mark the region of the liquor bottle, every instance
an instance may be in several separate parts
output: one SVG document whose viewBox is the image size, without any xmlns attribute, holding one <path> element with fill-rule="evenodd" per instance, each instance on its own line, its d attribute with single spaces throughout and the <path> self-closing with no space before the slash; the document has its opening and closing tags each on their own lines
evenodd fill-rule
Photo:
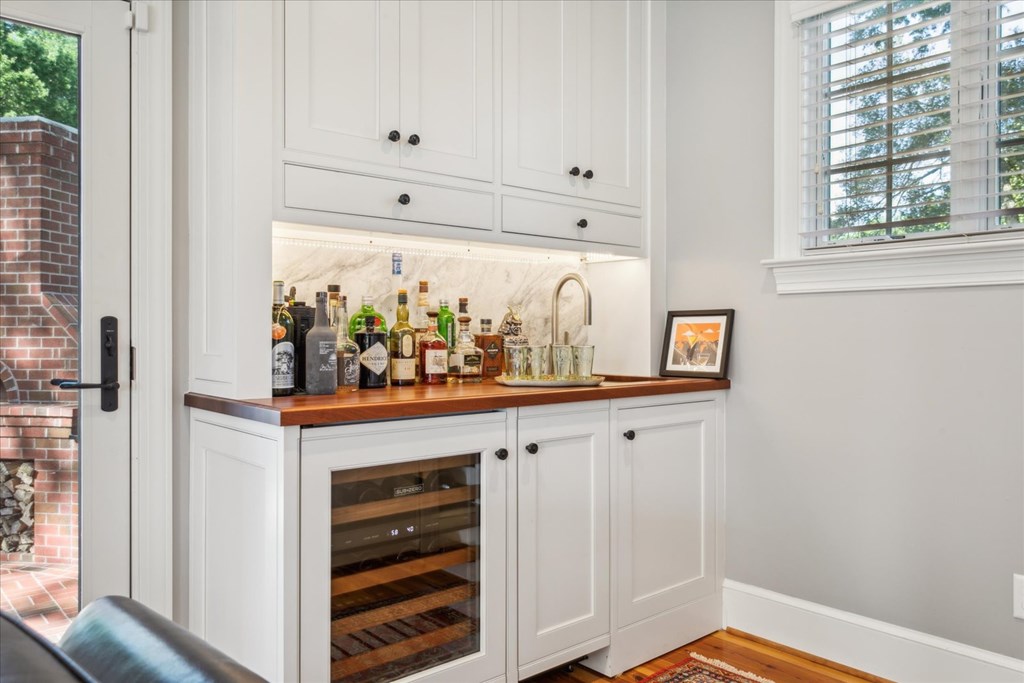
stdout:
<svg viewBox="0 0 1024 683">
<path fill-rule="evenodd" d="M 295 353 L 294 334 L 295 328 L 293 319 L 285 304 L 284 289 L 284 281 L 273 281 L 272 334 L 272 396 L 289 396 L 294 392 L 295 380 L 295 366 L 296 358 Z"/>
<path fill-rule="evenodd" d="M 437 319 L 440 312 L 428 311 L 428 331 L 420 342 L 418 351 L 420 362 L 420 379 L 423 384 L 445 384 L 447 380 L 448 358 L 448 345 L 444 338 L 439 335 L 437 329 Z"/>
<path fill-rule="evenodd" d="M 418 382 L 421 375 L 419 362 L 419 343 L 425 335 L 427 331 L 428 323 L 427 312 L 429 308 L 428 289 L 428 281 L 424 280 L 419 280 L 419 292 L 413 317 L 411 323 L 414 329 L 414 346 L 416 350 L 416 376 Z"/>
<path fill-rule="evenodd" d="M 417 354 L 415 344 L 415 331 L 408 321 L 409 316 L 407 291 L 399 288 L 397 297 L 398 303 L 396 314 L 396 322 L 389 334 L 389 339 L 391 366 L 391 385 L 396 386 L 405 386 L 415 384 L 416 374 L 415 366 Z"/>
<path fill-rule="evenodd" d="M 307 394 L 316 395 L 335 394 L 337 386 L 336 334 L 330 327 L 328 315 L 328 293 L 322 291 L 316 293 L 316 311 L 314 325 L 306 335 L 306 369 L 305 390 Z"/>
<path fill-rule="evenodd" d="M 503 355 L 503 335 L 491 332 L 492 320 L 487 318 L 480 318 L 481 333 L 474 336 L 475 345 L 483 351 L 482 377 L 487 378 L 502 375 L 504 362 Z"/>
<path fill-rule="evenodd" d="M 387 372 L 389 357 L 386 332 L 376 329 L 376 319 L 374 315 L 367 315 L 364 320 L 365 324 L 355 335 L 356 343 L 360 351 L 360 371 L 359 388 L 381 388 L 387 386 Z"/>
<path fill-rule="evenodd" d="M 329 323 L 332 328 L 337 324 L 338 310 L 341 298 L 340 289 L 340 285 L 334 284 L 327 285 L 328 301 Z"/>
<path fill-rule="evenodd" d="M 475 346 L 473 337 L 469 330 L 469 326 L 471 319 L 468 315 L 462 315 L 458 318 L 459 330 L 455 347 L 449 355 L 448 372 L 448 383 L 473 383 L 482 381 L 482 371 L 483 353 L 481 349 Z"/>
<path fill-rule="evenodd" d="M 449 350 L 454 347 L 456 333 L 457 329 L 455 325 L 454 314 L 449 308 L 447 299 L 443 298 L 439 300 L 439 308 L 437 316 L 437 332 L 445 340 L 448 345 Z"/>
<path fill-rule="evenodd" d="M 352 317 L 349 324 L 349 334 L 350 338 L 355 338 L 357 333 L 364 325 L 365 320 L 368 316 L 372 316 L 376 319 L 374 325 L 378 332 L 387 333 L 387 326 L 384 317 L 379 313 L 375 311 L 372 304 L 373 300 L 373 296 L 364 295 L 362 298 L 362 307 Z"/>
<path fill-rule="evenodd" d="M 347 309 L 347 301 L 346 297 L 341 297 L 338 309 L 338 315 L 335 326 L 336 334 L 336 348 L 338 379 L 338 388 L 344 391 L 355 391 L 359 389 L 360 367 L 360 349 L 348 335 L 349 323 Z"/>
</svg>

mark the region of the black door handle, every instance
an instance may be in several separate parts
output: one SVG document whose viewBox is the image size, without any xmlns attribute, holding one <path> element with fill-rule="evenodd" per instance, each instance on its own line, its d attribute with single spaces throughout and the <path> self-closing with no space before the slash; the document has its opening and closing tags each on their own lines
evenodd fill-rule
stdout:
<svg viewBox="0 0 1024 683">
<path fill-rule="evenodd" d="M 401 137 L 399 131 L 395 130 L 391 130 L 388 135 L 388 139 L 393 142 L 398 142 Z"/>
<path fill-rule="evenodd" d="M 509 456 L 507 449 L 503 448 L 498 448 L 495 452 L 496 457 L 500 460 L 506 460 Z"/>
<path fill-rule="evenodd" d="M 585 228 L 588 227 L 588 223 L 587 219 L 582 219 L 577 222 L 577 226 L 581 228 Z"/>
<path fill-rule="evenodd" d="M 407 194 L 404 193 L 399 196 L 398 201 L 401 205 L 408 205 L 411 201 L 411 197 Z"/>
<path fill-rule="evenodd" d="M 626 439 L 631 441 L 635 439 L 636 435 L 634 431 L 635 430 L 629 430 L 623 433 L 623 435 Z"/>
<path fill-rule="evenodd" d="M 116 317 L 110 316 L 105 316 L 101 318 L 100 331 L 100 369 L 101 381 L 97 383 L 84 383 L 74 379 L 64 378 L 54 378 L 50 380 L 50 384 L 64 390 L 101 389 L 101 410 L 105 412 L 112 412 L 118 410 L 118 390 L 120 386 L 118 378 L 118 321 Z"/>
<path fill-rule="evenodd" d="M 594 178 L 594 173 L 589 169 L 583 173 L 583 177 L 588 180 Z"/>
<path fill-rule="evenodd" d="M 570 169 L 568 173 L 573 176 L 577 176 L 581 173 L 579 167 L 575 166 Z"/>
<path fill-rule="evenodd" d="M 532 454 L 536 454 L 539 449 L 538 445 L 535 443 L 529 443 L 525 448 L 528 453 Z"/>
<path fill-rule="evenodd" d="M 420 142 L 420 137 L 416 134 L 411 134 L 407 140 L 409 144 L 413 146 L 417 146 Z"/>
</svg>

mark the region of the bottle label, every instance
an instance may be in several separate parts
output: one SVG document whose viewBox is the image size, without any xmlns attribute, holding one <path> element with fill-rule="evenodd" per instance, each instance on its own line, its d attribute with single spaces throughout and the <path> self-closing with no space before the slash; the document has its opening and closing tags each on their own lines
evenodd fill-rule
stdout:
<svg viewBox="0 0 1024 683">
<path fill-rule="evenodd" d="M 272 389 L 288 389 L 294 387 L 295 351 L 293 342 L 279 342 L 272 347 Z"/>
<path fill-rule="evenodd" d="M 414 354 L 414 334 L 406 334 L 401 337 L 400 354 L 403 358 L 412 358 Z"/>
<path fill-rule="evenodd" d="M 339 376 L 341 380 L 340 383 L 343 386 L 354 386 L 359 384 L 360 360 L 358 354 L 348 353 L 342 353 L 340 360 L 340 371 Z"/>
<path fill-rule="evenodd" d="M 386 371 L 389 357 L 389 353 L 379 341 L 361 354 L 360 359 L 361 364 L 376 375 L 381 375 Z"/>
<path fill-rule="evenodd" d="M 492 341 L 486 346 L 485 352 L 489 359 L 496 359 L 501 351 L 496 342 Z"/>
<path fill-rule="evenodd" d="M 481 370 L 482 357 L 474 353 L 465 355 L 462 362 L 463 372 L 470 374 L 479 374 Z"/>
<path fill-rule="evenodd" d="M 411 358 L 392 358 L 391 363 L 391 376 L 392 380 L 415 380 L 415 359 Z"/>
<path fill-rule="evenodd" d="M 337 367 L 336 346 L 334 341 L 322 340 L 319 343 L 318 355 L 320 364 L 319 371 L 322 372 L 337 373 Z"/>
<path fill-rule="evenodd" d="M 424 359 L 426 367 L 423 370 L 424 374 L 447 374 L 447 352 L 442 349 L 433 350 L 428 348 L 424 354 Z"/>
</svg>

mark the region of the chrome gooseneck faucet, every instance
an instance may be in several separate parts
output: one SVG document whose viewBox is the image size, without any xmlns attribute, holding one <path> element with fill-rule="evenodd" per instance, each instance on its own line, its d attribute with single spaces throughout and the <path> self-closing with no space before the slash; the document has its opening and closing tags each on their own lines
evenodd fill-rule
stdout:
<svg viewBox="0 0 1024 683">
<path fill-rule="evenodd" d="M 579 283 L 584 295 L 584 324 L 589 325 L 592 323 L 592 303 L 590 290 L 588 284 L 582 276 L 576 273 L 568 273 L 561 278 L 555 286 L 552 298 L 552 312 L 551 316 L 552 332 L 552 344 L 558 344 L 559 320 L 559 308 L 558 301 L 560 292 L 563 286 L 568 282 L 573 280 Z"/>
</svg>

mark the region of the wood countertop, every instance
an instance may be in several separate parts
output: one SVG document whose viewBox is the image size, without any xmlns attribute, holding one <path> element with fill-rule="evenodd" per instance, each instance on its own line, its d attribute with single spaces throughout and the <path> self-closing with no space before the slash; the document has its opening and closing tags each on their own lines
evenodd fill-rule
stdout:
<svg viewBox="0 0 1024 683">
<path fill-rule="evenodd" d="M 593 387 L 507 387 L 488 380 L 478 384 L 422 385 L 363 390 L 341 394 L 318 396 L 301 395 L 267 399 L 230 399 L 194 393 L 185 394 L 185 406 L 280 426 L 310 426 L 337 423 L 435 415 L 582 401 L 696 392 L 729 389 L 729 379 L 639 377 L 606 375 L 603 384 Z"/>
</svg>

